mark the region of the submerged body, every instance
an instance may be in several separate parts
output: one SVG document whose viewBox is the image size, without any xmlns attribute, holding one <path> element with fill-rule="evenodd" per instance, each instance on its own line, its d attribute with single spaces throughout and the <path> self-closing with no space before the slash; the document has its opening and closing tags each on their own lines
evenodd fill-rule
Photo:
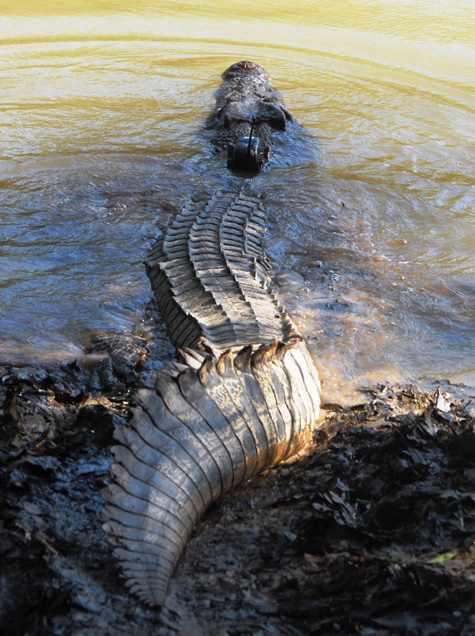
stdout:
<svg viewBox="0 0 475 636">
<path fill-rule="evenodd" d="M 210 198 L 191 202 L 178 214 L 147 256 L 147 271 L 170 337 L 183 361 L 168 364 L 156 377 L 154 388 L 137 391 L 131 426 L 115 432 L 119 445 L 114 447 L 113 484 L 106 490 L 105 527 L 110 536 L 130 588 L 148 605 L 162 606 L 171 577 L 193 528 L 210 504 L 241 483 L 295 454 L 310 441 L 320 410 L 320 382 L 304 342 L 273 291 L 271 266 L 262 244 L 264 210 L 259 199 L 240 190 L 236 192 L 217 192 Z"/>
</svg>

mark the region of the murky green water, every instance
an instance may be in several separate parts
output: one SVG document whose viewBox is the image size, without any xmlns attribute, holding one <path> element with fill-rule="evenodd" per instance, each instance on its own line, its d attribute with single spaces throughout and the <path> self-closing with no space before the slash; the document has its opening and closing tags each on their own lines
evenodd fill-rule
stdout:
<svg viewBox="0 0 475 636">
<path fill-rule="evenodd" d="M 144 251 L 157 233 L 156 222 L 163 221 L 194 192 L 235 184 L 198 132 L 211 107 L 221 71 L 233 62 L 248 58 L 262 63 L 309 135 L 305 146 L 279 149 L 268 172 L 253 180 L 255 189 L 266 192 L 269 217 L 268 247 L 277 269 L 293 269 L 305 277 L 305 285 L 285 293 L 285 302 L 309 340 L 329 397 L 365 381 L 436 376 L 475 384 L 475 96 L 475 4 L 461 0 L 360 0 L 316 2 L 146 2 L 25 0 L 20 3 L 0 1 L 0 141 L 0 339 L 3 361 L 78 356 L 92 329 L 136 330 L 151 291 L 141 264 Z"/>
</svg>

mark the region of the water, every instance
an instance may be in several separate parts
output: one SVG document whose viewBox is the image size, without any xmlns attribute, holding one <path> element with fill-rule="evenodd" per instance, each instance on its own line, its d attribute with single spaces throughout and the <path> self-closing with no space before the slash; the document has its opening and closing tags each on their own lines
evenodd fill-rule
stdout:
<svg viewBox="0 0 475 636">
<path fill-rule="evenodd" d="M 68 359 L 79 355 L 93 330 L 138 330 L 151 291 L 141 264 L 144 252 L 165 220 L 195 192 L 235 184 L 198 133 L 211 107 L 221 71 L 241 58 L 258 61 L 269 70 L 288 107 L 308 131 L 295 148 L 277 150 L 269 171 L 253 180 L 255 189 L 265 191 L 269 222 L 268 247 L 277 269 L 292 270 L 304 276 L 304 284 L 284 290 L 284 301 L 307 338 L 322 375 L 327 398 L 336 398 L 367 382 L 435 376 L 475 384 L 475 96 L 475 4 L 467 0 L 357 0 L 317 2 L 157 2 L 25 0 L 21 3 L 0 1 L 0 141 L 0 330 L 1 361 Z"/>
</svg>

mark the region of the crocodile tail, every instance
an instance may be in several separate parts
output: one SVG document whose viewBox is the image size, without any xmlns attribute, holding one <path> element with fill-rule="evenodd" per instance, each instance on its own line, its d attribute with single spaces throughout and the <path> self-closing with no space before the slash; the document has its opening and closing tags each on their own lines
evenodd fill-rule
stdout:
<svg viewBox="0 0 475 636">
<path fill-rule="evenodd" d="M 105 492 L 104 528 L 115 545 L 114 552 L 120 563 L 128 586 L 149 606 L 163 605 L 171 577 L 191 532 L 209 505 L 244 481 L 294 454 L 310 440 L 319 413 L 320 386 L 317 374 L 304 343 L 290 345 L 275 340 L 255 351 L 251 344 L 234 353 L 228 350 L 216 360 L 190 348 L 181 352 L 185 364 L 174 363 L 156 376 L 153 389 L 141 389 L 136 395 L 139 406 L 134 410 L 130 426 L 116 431 L 115 436 L 119 444 L 113 448 L 115 463 L 112 467 L 113 482 Z"/>
</svg>

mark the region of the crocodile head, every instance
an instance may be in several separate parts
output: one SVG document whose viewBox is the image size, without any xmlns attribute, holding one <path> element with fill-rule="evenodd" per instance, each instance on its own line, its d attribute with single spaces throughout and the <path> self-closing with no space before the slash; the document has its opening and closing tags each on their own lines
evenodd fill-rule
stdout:
<svg viewBox="0 0 475 636">
<path fill-rule="evenodd" d="M 216 94 L 216 104 L 207 124 L 207 128 L 216 130 L 213 141 L 217 151 L 227 151 L 227 168 L 248 172 L 259 172 L 268 161 L 271 151 L 274 133 L 284 131 L 288 121 L 292 121 L 293 117 L 285 106 L 279 93 L 270 85 L 268 72 L 259 64 L 248 61 L 241 61 L 230 66 L 222 75 L 223 82 Z"/>
<path fill-rule="evenodd" d="M 270 78 L 265 68 L 260 64 L 250 61 L 241 61 L 231 65 L 221 76 L 224 81 L 228 81 L 235 77 L 252 74 L 257 77 L 261 77 L 263 81 L 267 82 Z"/>
</svg>

